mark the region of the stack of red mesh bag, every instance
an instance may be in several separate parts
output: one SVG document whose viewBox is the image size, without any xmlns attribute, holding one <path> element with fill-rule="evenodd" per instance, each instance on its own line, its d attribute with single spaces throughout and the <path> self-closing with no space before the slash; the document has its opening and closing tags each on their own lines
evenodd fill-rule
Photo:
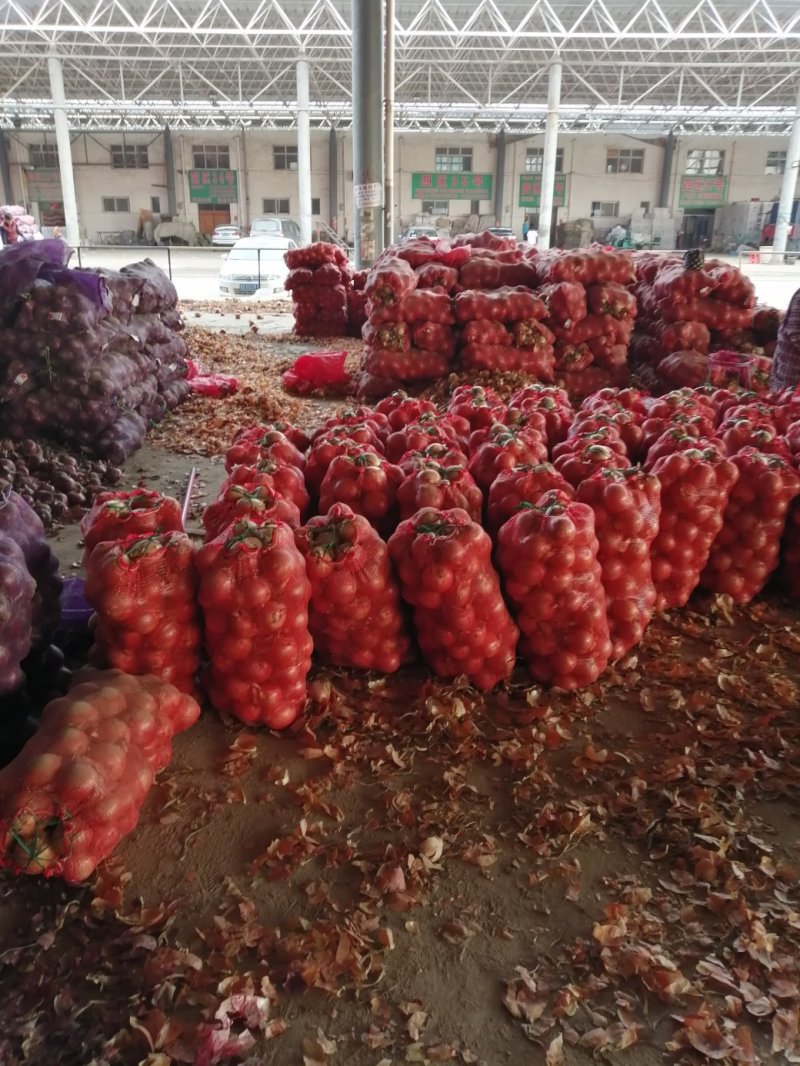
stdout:
<svg viewBox="0 0 800 1066">
<path fill-rule="evenodd" d="M 368 270 L 355 271 L 351 280 L 351 286 L 348 292 L 348 334 L 353 337 L 360 338 L 362 333 L 362 329 L 367 319 L 366 305 L 367 299 L 365 288 Z"/>
<path fill-rule="evenodd" d="M 456 295 L 454 301 L 455 316 L 460 325 L 461 362 L 468 370 L 523 371 L 539 381 L 548 382 L 553 380 L 554 364 L 553 333 L 542 323 L 548 312 L 542 300 L 527 287 L 505 287 L 489 290 L 464 290 Z"/>
<path fill-rule="evenodd" d="M 404 382 L 442 377 L 448 372 L 454 347 L 451 327 L 454 322 L 450 297 L 443 288 L 418 289 L 418 275 L 406 259 L 390 255 L 378 261 L 368 275 L 366 286 L 368 318 L 362 332 L 366 348 L 365 371 L 374 377 Z"/>
<path fill-rule="evenodd" d="M 674 385 L 698 385 L 709 376 L 709 362 L 701 358 L 715 351 L 731 349 L 739 351 L 763 352 L 753 331 L 755 299 L 753 283 L 734 267 L 712 259 L 702 263 L 699 256 L 687 267 L 682 259 L 642 252 L 635 257 L 636 282 L 633 288 L 639 308 L 636 330 L 631 343 L 631 355 L 634 362 L 650 369 L 648 384 L 657 389 Z M 771 336 L 773 321 L 769 315 L 762 315 L 760 320 L 766 336 Z M 768 372 L 768 365 L 760 367 L 762 375 Z"/>
<path fill-rule="evenodd" d="M 572 395 L 585 396 L 603 387 L 626 384 L 628 374 L 628 346 L 637 312 L 636 300 L 627 287 L 633 281 L 633 268 L 630 254 L 592 249 L 566 252 L 555 250 L 540 254 L 535 261 L 540 288 L 538 294 L 548 307 L 544 325 L 554 334 L 555 373 Z"/>
<path fill-rule="evenodd" d="M 152 675 L 191 695 L 195 694 L 194 678 L 199 668 L 202 636 L 197 598 L 197 577 L 194 548 L 188 536 L 181 531 L 146 535 L 133 534 L 120 541 L 102 541 L 95 546 L 87 562 L 86 598 L 95 609 L 95 642 L 91 659 L 93 665 L 113 667 L 135 675 Z"/>
<path fill-rule="evenodd" d="M 307 247 L 289 250 L 284 257 L 289 273 L 284 284 L 286 289 L 291 291 L 294 307 L 295 333 L 306 336 L 345 336 L 348 332 L 349 305 L 348 297 L 351 281 L 346 253 L 337 246 L 320 241 Z"/>
</svg>

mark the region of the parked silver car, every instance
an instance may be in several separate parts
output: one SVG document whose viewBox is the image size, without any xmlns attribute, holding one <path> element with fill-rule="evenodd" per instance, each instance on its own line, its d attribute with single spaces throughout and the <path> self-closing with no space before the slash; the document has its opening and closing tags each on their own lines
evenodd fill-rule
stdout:
<svg viewBox="0 0 800 1066">
<path fill-rule="evenodd" d="M 252 220 L 250 228 L 250 236 L 273 234 L 279 234 L 293 241 L 299 246 L 301 242 L 301 234 L 299 224 L 292 219 L 278 216 L 260 216 Z"/>
<path fill-rule="evenodd" d="M 226 295 L 253 295 L 261 289 L 267 297 L 284 294 L 283 284 L 288 272 L 284 259 L 285 251 L 297 247 L 296 242 L 278 234 L 267 233 L 252 237 L 245 237 L 238 241 L 224 258 L 220 272 L 220 293 Z"/>
</svg>

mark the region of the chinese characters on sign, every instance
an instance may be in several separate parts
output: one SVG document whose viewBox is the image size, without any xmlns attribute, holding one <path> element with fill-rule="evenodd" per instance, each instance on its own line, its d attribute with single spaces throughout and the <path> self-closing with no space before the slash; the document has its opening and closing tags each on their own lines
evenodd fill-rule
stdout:
<svg viewBox="0 0 800 1066">
<path fill-rule="evenodd" d="M 205 170 L 192 170 L 188 171 L 189 183 L 190 201 L 194 202 L 228 204 L 237 202 L 238 196 L 238 178 L 237 171 L 223 169 Z"/>
<path fill-rule="evenodd" d="M 487 200 L 492 199 L 493 179 L 492 174 L 423 172 L 425 173 L 412 173 L 412 198 L 419 200 L 449 200 L 454 199 Z"/>
<path fill-rule="evenodd" d="M 727 177 L 721 176 L 703 176 L 684 174 L 680 179 L 678 206 L 683 207 L 715 207 L 724 204 L 727 199 Z"/>
<path fill-rule="evenodd" d="M 528 175 L 521 175 L 519 179 L 519 207 L 540 208 L 541 188 L 541 178 Z M 565 205 L 567 180 L 566 176 L 556 175 L 554 182 L 553 207 L 561 207 Z"/>
</svg>

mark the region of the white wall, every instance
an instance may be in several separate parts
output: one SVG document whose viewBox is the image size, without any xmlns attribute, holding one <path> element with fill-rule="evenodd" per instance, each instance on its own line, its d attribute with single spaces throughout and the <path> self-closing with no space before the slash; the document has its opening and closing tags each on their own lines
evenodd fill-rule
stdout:
<svg viewBox="0 0 800 1066">
<path fill-rule="evenodd" d="M 646 200 L 653 208 L 658 203 L 665 139 L 646 139 L 614 134 L 564 134 L 559 137 L 567 180 L 567 200 L 558 217 L 564 221 L 590 217 L 592 200 L 619 202 L 621 218 L 626 218 Z M 108 147 L 123 140 L 120 134 L 73 135 L 73 157 L 82 233 L 90 239 L 103 230 L 136 229 L 139 209 L 150 208 L 151 196 L 160 196 L 162 212 L 168 211 L 162 134 L 126 135 L 126 143 L 149 144 L 149 170 L 112 169 Z M 777 198 L 781 176 L 764 174 L 768 150 L 788 147 L 788 138 L 760 137 L 692 137 L 677 140 L 670 187 L 670 207 L 677 208 L 679 176 L 684 172 L 689 148 L 719 148 L 724 150 L 729 202 Z M 411 198 L 411 173 L 434 170 L 436 146 L 471 147 L 474 171 L 495 175 L 496 137 L 483 134 L 399 133 L 396 142 L 395 213 L 399 226 L 422 215 L 422 202 Z M 296 130 L 280 131 L 248 131 L 247 136 L 247 176 L 239 182 L 240 201 L 246 190 L 250 218 L 262 213 L 263 198 L 289 198 L 291 215 L 298 215 L 297 172 L 274 170 L 273 146 L 296 144 Z M 174 135 L 177 216 L 198 223 L 198 207 L 189 200 L 188 173 L 193 168 L 192 147 L 196 143 L 228 144 L 232 169 L 242 172 L 240 133 L 194 132 Z M 543 135 L 507 140 L 501 223 L 520 233 L 527 209 L 518 206 L 519 178 L 524 172 L 526 148 L 543 146 Z M 338 230 L 352 235 L 352 137 L 348 131 L 338 133 Z M 329 131 L 311 131 L 312 197 L 320 200 L 320 219 L 329 219 Z M 20 203 L 25 198 L 19 168 L 28 164 L 28 144 L 42 142 L 42 134 L 7 132 L 14 196 Z M 606 174 L 606 151 L 612 147 L 643 148 L 644 174 Z M 130 197 L 131 212 L 122 214 L 103 212 L 103 196 Z M 450 201 L 451 218 L 470 214 L 470 200 Z M 482 215 L 494 216 L 494 196 L 479 203 Z M 231 219 L 241 222 L 244 204 L 231 204 Z M 605 218 L 596 224 L 601 231 L 613 223 Z M 47 134 L 47 142 L 54 143 L 54 134 Z"/>
</svg>

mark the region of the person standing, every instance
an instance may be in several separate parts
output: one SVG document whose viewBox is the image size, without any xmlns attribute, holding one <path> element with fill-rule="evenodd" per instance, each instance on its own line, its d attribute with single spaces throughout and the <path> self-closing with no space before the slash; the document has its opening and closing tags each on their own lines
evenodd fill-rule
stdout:
<svg viewBox="0 0 800 1066">
<path fill-rule="evenodd" d="M 528 229 L 527 236 L 527 242 L 531 247 L 535 247 L 538 241 L 538 230 L 531 224 Z"/>
<path fill-rule="evenodd" d="M 798 289 L 791 298 L 786 314 L 779 330 L 770 375 L 770 388 L 776 391 L 796 387 L 800 382 L 800 289 Z"/>
<path fill-rule="evenodd" d="M 528 219 L 526 218 L 522 226 L 522 238 L 523 242 L 527 242 L 528 234 L 530 229 L 530 225 Z"/>
<path fill-rule="evenodd" d="M 19 235 L 16 220 L 12 217 L 10 213 L 5 213 L 2 222 L 0 222 L 0 226 L 3 236 L 3 242 L 6 244 L 16 244 L 19 239 Z"/>
</svg>

